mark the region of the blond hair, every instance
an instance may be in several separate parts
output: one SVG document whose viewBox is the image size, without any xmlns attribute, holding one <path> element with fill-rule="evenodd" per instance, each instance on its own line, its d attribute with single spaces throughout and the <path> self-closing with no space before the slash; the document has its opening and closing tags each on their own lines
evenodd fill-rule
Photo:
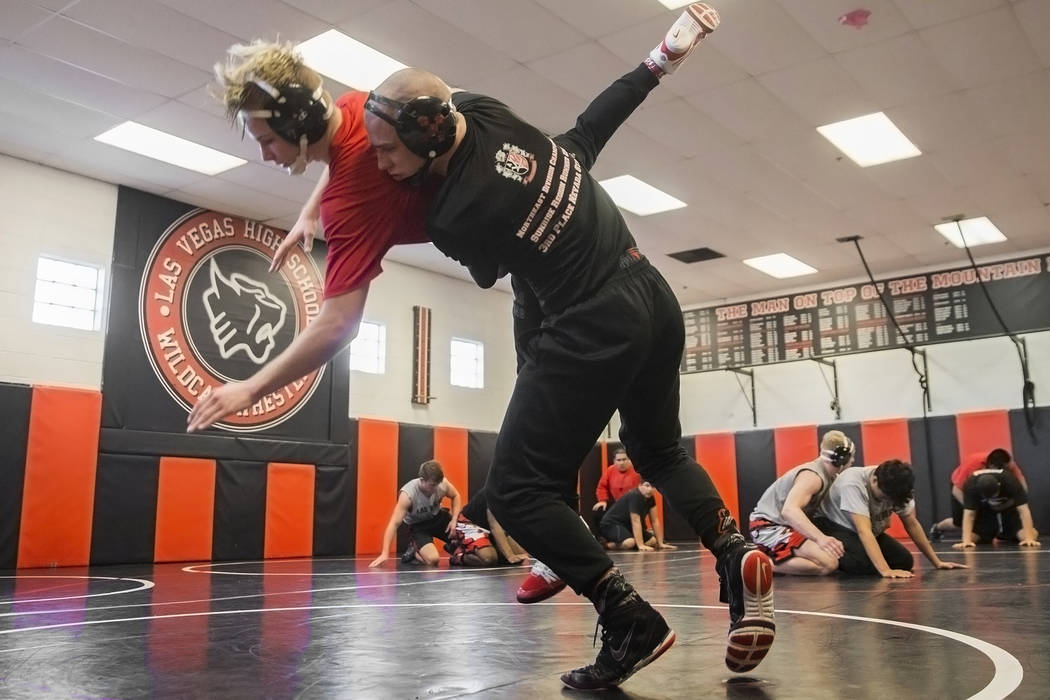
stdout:
<svg viewBox="0 0 1050 700">
<path fill-rule="evenodd" d="M 820 448 L 822 452 L 833 452 L 835 449 L 846 446 L 849 442 L 849 438 L 842 432 L 837 430 L 832 430 L 824 434 L 821 443 Z"/>
<path fill-rule="evenodd" d="M 302 56 L 296 52 L 290 42 L 269 42 L 257 39 L 248 44 L 235 44 L 228 49 L 225 61 L 217 62 L 214 67 L 216 82 L 212 90 L 213 97 L 224 104 L 227 117 L 234 122 L 241 110 L 263 108 L 271 96 L 251 80 L 257 78 L 278 89 L 295 82 L 313 90 L 323 83 L 321 76 L 303 62 Z M 326 104 L 331 104 L 331 98 L 326 91 L 323 98 Z"/>
</svg>

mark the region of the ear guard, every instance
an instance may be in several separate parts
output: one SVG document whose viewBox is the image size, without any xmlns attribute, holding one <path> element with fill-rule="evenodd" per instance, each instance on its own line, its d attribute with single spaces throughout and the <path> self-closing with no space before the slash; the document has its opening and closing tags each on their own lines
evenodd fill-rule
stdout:
<svg viewBox="0 0 1050 700">
<path fill-rule="evenodd" d="M 453 105 L 436 97 L 422 96 L 403 102 L 379 95 L 372 91 L 365 104 L 365 109 L 391 125 L 406 148 L 414 154 L 429 160 L 440 156 L 449 151 L 454 144 L 456 120 Z M 382 107 L 393 109 L 393 114 L 388 114 Z"/>
<path fill-rule="evenodd" d="M 277 88 L 258 77 L 253 77 L 248 80 L 270 95 L 271 101 L 265 109 L 251 110 L 241 110 L 238 115 L 243 119 L 256 117 L 266 119 L 268 124 L 278 136 L 292 144 L 299 144 L 304 136 L 309 144 L 315 143 L 323 136 L 327 127 L 327 121 L 332 113 L 332 106 L 323 99 L 323 88 L 320 84 L 313 90 L 296 82 Z"/>
<path fill-rule="evenodd" d="M 821 454 L 835 467 L 841 468 L 845 466 L 855 454 L 855 443 L 847 437 L 845 445 L 841 445 L 832 450 L 823 450 Z"/>
</svg>

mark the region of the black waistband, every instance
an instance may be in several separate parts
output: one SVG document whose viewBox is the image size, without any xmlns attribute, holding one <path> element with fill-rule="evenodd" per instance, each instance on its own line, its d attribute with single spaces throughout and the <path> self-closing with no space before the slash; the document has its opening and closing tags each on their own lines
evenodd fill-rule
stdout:
<svg viewBox="0 0 1050 700">
<path fill-rule="evenodd" d="M 639 262 L 646 260 L 645 256 L 640 251 L 637 247 L 633 247 L 626 250 L 620 257 L 618 263 L 620 269 L 625 269 Z"/>
</svg>

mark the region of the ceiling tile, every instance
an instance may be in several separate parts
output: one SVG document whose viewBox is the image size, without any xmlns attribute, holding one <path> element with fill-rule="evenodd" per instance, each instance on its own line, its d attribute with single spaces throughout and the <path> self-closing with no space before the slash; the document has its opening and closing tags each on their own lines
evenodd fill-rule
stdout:
<svg viewBox="0 0 1050 700">
<path fill-rule="evenodd" d="M 635 26 L 657 17 L 669 27 L 681 12 L 668 10 L 657 2 L 638 2 L 638 0 L 575 0 L 568 2 L 561 0 L 534 0 L 539 4 L 587 36 L 593 38 L 605 36 L 620 30 Z"/>
<path fill-rule="evenodd" d="M 810 123 L 814 127 L 879 111 L 879 104 L 862 89 L 846 71 L 831 57 L 823 58 L 762 75 L 758 79 L 762 85 Z"/>
<path fill-rule="evenodd" d="M 531 62 L 527 65 L 537 73 L 589 103 L 597 95 L 619 77 L 634 68 L 596 42 L 587 42 L 560 53 Z M 662 86 L 651 93 L 657 96 L 668 92 Z M 663 95 L 667 99 L 674 99 L 673 93 Z M 566 66 L 572 66 L 572 70 L 566 70 Z M 645 104 L 650 104 L 647 96 Z"/>
<path fill-rule="evenodd" d="M 711 116 L 722 125 L 746 141 L 756 141 L 774 137 L 779 134 L 804 131 L 812 128 L 805 120 L 754 79 L 747 79 L 708 90 L 688 98 L 688 102 L 702 112 Z"/>
<path fill-rule="evenodd" d="M 560 52 L 588 40 L 585 36 L 556 15 L 528 0 L 461 0 L 451 4 L 443 0 L 416 0 L 416 4 L 472 35 L 483 45 L 492 46 L 498 52 L 503 53 L 520 62 L 527 62 Z"/>
<path fill-rule="evenodd" d="M 823 0 L 817 3 L 810 0 L 778 0 L 787 13 L 828 52 L 835 53 L 874 43 L 908 32 L 911 28 L 907 21 L 890 0 L 867 0 L 862 7 L 871 13 L 865 26 L 854 27 L 843 24 L 839 19 L 845 14 L 858 8 L 857 0 Z"/>
<path fill-rule="evenodd" d="M 1023 0 L 1014 4 L 1013 8 L 1021 28 L 1028 39 L 1044 67 L 1050 67 L 1050 4 L 1043 0 Z"/>
<path fill-rule="evenodd" d="M 43 22 L 54 14 L 26 0 L 5 0 L 0 6 L 0 38 L 9 39 L 14 39 L 30 28 Z"/>
<path fill-rule="evenodd" d="M 909 101 L 952 91 L 960 87 L 951 74 L 941 66 L 916 33 L 909 33 L 888 40 L 837 54 L 835 58 L 861 89 L 873 97 L 883 110 Z"/>
<path fill-rule="evenodd" d="M 385 3 L 340 25 L 343 32 L 409 66 L 416 66 L 436 73 L 450 84 L 465 89 L 472 89 L 473 84 L 480 79 L 516 68 L 515 61 L 499 50 L 497 37 L 490 43 L 483 43 L 454 23 L 450 23 L 408 0 Z M 482 54 L 485 60 L 477 60 Z"/>
<path fill-rule="evenodd" d="M 643 106 L 630 118 L 630 124 L 650 138 L 666 146 L 684 157 L 691 157 L 716 148 L 741 144 L 742 140 L 709 116 L 698 111 L 683 99 Z"/>
<path fill-rule="evenodd" d="M 196 88 L 210 80 L 209 73 L 147 50 L 133 47 L 110 36 L 63 17 L 57 17 L 23 36 L 19 43 L 38 53 L 63 61 L 138 89 L 156 92 L 169 97 L 174 97 Z"/>
<path fill-rule="evenodd" d="M 239 41 L 236 37 L 151 0 L 82 0 L 63 11 L 63 15 L 120 39 L 130 45 L 153 51 L 206 71 L 211 71 L 213 65 L 224 57 L 226 49 Z"/>
<path fill-rule="evenodd" d="M 330 28 L 326 22 L 277 0 L 225 0 L 221 3 L 210 0 L 159 0 L 165 5 L 243 40 L 261 39 L 272 41 L 278 39 L 298 43 L 315 36 Z"/>
<path fill-rule="evenodd" d="M 956 19 L 982 13 L 1003 6 L 1002 0 L 924 0 L 920 2 L 913 0 L 894 0 L 895 4 L 913 27 L 922 28 L 949 22 Z"/>
<path fill-rule="evenodd" d="M 335 2 L 331 0 L 281 0 L 286 4 L 330 24 L 337 25 L 388 3 L 388 0 L 339 0 Z"/>
<path fill-rule="evenodd" d="M 1037 55 L 1018 25 L 1017 18 L 1008 6 L 999 9 L 922 30 L 919 35 L 943 67 L 954 76 L 957 82 L 966 87 L 976 87 L 992 81 L 1028 73 L 1040 67 Z M 932 5 L 949 3 L 928 3 Z"/>
<path fill-rule="evenodd" d="M 825 52 L 806 30 L 774 0 L 751 0 L 747 2 L 735 2 L 719 9 L 723 22 L 713 38 L 713 44 L 750 75 L 761 75 L 820 58 Z"/>
</svg>

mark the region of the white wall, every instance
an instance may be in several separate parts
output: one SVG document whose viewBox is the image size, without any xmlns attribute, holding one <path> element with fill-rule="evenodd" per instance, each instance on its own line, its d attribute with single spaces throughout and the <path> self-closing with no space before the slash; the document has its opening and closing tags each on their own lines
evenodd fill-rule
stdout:
<svg viewBox="0 0 1050 700">
<path fill-rule="evenodd" d="M 365 312 L 365 319 L 387 325 L 386 375 L 351 372 L 350 416 L 369 416 L 406 422 L 497 430 L 513 383 L 515 365 L 511 332 L 511 295 L 502 291 L 477 289 L 476 285 L 387 261 L 384 273 L 372 285 Z M 0 304 L 0 381 L 100 387 L 104 334 L 36 324 L 31 321 L 37 257 L 41 254 L 106 266 L 108 280 L 114 233 L 117 187 L 106 183 L 0 155 Z M 432 344 L 431 393 L 437 397 L 429 406 L 414 406 L 410 400 L 412 392 L 413 304 L 432 308 Z M 485 389 L 476 391 L 449 385 L 449 346 L 452 335 L 479 341 L 485 344 Z"/>
<path fill-rule="evenodd" d="M 999 337 L 962 342 L 925 346 L 933 415 L 999 408 L 1020 408 L 1022 379 L 1019 362 L 1011 340 Z M 836 357 L 843 422 L 883 418 L 922 416 L 921 392 L 909 351 L 899 349 Z M 832 395 L 820 373 L 831 383 L 831 369 L 814 362 L 801 361 L 754 368 L 758 428 L 838 422 L 829 406 Z M 682 414 L 683 434 L 752 429 L 751 410 L 732 372 L 710 372 L 682 376 Z M 1050 332 L 1026 334 L 1031 377 L 1036 384 L 1036 401 L 1041 405 L 1050 404 Z M 747 390 L 748 378 L 739 377 Z"/>
<path fill-rule="evenodd" d="M 510 294 L 496 290 L 483 290 L 470 283 L 387 261 L 383 273 L 371 286 L 364 316 L 365 320 L 384 324 L 386 328 L 386 372 L 384 376 L 352 371 L 350 383 L 350 415 L 357 417 L 374 417 L 421 424 L 463 427 L 494 431 L 499 428 L 513 384 L 515 373 Z M 412 404 L 410 400 L 413 390 L 413 308 L 414 304 L 431 308 L 431 404 L 423 406 Z M 484 342 L 485 389 L 469 389 L 450 385 L 450 344 L 452 336 Z"/>
<path fill-rule="evenodd" d="M 117 188 L 109 184 L 0 155 L 0 265 L 0 351 L 0 381 L 60 384 L 94 387 L 100 386 L 103 333 L 35 324 L 32 317 L 37 260 L 40 255 L 105 266 L 107 285 L 113 243 Z"/>
</svg>

